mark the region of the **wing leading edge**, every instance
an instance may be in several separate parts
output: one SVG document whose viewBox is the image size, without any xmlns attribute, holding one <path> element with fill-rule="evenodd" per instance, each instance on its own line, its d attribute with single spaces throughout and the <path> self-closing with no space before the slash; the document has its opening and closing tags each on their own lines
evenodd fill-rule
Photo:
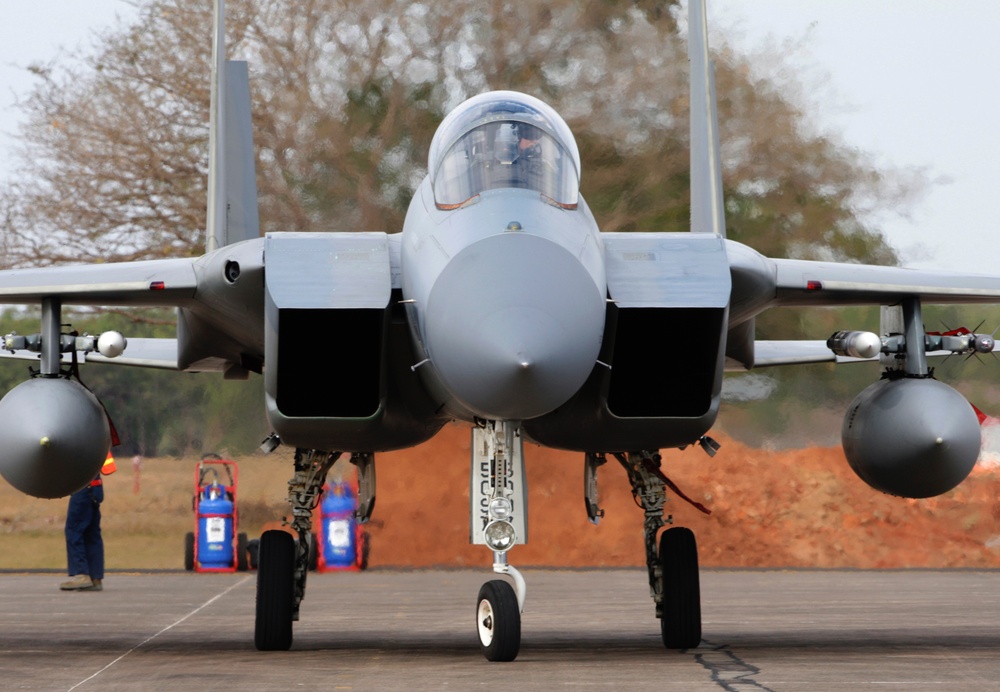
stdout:
<svg viewBox="0 0 1000 692">
<path fill-rule="evenodd" d="M 983 275 L 909 269 L 893 267 L 781 259 L 772 259 L 775 270 L 775 306 L 837 306 L 860 304 L 892 304 L 912 296 L 927 302 L 943 304 L 976 303 L 995 303 L 1000 301 L 1000 277 Z"/>
<path fill-rule="evenodd" d="M 0 272 L 0 304 L 38 303 L 44 299 L 59 298 L 63 304 L 86 305 L 143 306 L 149 307 L 164 306 L 183 307 L 192 304 L 199 283 L 194 268 L 196 260 L 185 258 L 106 264 L 7 270 Z"/>
</svg>

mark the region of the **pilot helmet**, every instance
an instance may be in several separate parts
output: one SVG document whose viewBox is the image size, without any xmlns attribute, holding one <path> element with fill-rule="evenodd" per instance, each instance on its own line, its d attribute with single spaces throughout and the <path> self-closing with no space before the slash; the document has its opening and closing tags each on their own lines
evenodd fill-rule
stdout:
<svg viewBox="0 0 1000 692">
<path fill-rule="evenodd" d="M 519 141 L 519 152 L 521 156 L 530 157 L 536 157 L 541 155 L 541 142 L 543 135 L 542 130 L 536 126 L 522 123 L 518 125 Z"/>
</svg>

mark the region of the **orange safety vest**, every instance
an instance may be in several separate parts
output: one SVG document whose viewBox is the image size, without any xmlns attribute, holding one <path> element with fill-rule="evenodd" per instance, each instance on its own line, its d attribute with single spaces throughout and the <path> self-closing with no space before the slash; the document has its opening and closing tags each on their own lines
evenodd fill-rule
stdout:
<svg viewBox="0 0 1000 692">
<path fill-rule="evenodd" d="M 102 475 L 109 475 L 115 472 L 117 469 L 114 457 L 109 450 L 108 455 L 102 467 L 101 472 Z"/>
</svg>

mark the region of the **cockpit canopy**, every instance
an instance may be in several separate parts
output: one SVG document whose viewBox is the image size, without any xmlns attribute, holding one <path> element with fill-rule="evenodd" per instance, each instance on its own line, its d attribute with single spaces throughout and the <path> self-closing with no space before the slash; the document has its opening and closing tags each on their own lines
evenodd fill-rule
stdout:
<svg viewBox="0 0 1000 692">
<path fill-rule="evenodd" d="M 557 205 L 570 209 L 577 207 L 580 181 L 580 160 L 575 140 L 569 128 L 556 111 L 538 99 L 518 92 L 498 91 L 479 95 L 464 102 L 447 116 L 434 135 L 429 154 L 429 168 L 436 206 L 441 209 L 455 209 L 484 191 L 502 188 L 520 188 L 536 191 Z"/>
</svg>

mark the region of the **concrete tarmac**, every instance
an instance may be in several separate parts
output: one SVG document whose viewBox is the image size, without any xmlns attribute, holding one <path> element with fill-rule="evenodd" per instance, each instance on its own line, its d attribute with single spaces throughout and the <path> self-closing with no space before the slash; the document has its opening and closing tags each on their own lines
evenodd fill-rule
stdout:
<svg viewBox="0 0 1000 692">
<path fill-rule="evenodd" d="M 52 574 L 0 574 L 0 686 L 5 690 L 259 690 L 324 689 L 382 690 L 495 689 L 540 690 L 571 688 L 650 690 L 887 690 L 1000 689 L 1000 571 L 822 571 L 706 570 L 702 575 L 704 642 L 696 649 L 676 653 L 663 649 L 644 570 L 523 570 L 528 586 L 520 655 L 512 664 L 490 664 L 481 657 L 474 633 L 474 602 L 481 583 L 493 576 L 484 571 L 393 571 L 311 574 L 301 620 L 296 623 L 292 651 L 261 653 L 252 648 L 255 584 L 253 574 L 108 574 L 103 592 L 59 592 L 61 576 Z"/>
</svg>

